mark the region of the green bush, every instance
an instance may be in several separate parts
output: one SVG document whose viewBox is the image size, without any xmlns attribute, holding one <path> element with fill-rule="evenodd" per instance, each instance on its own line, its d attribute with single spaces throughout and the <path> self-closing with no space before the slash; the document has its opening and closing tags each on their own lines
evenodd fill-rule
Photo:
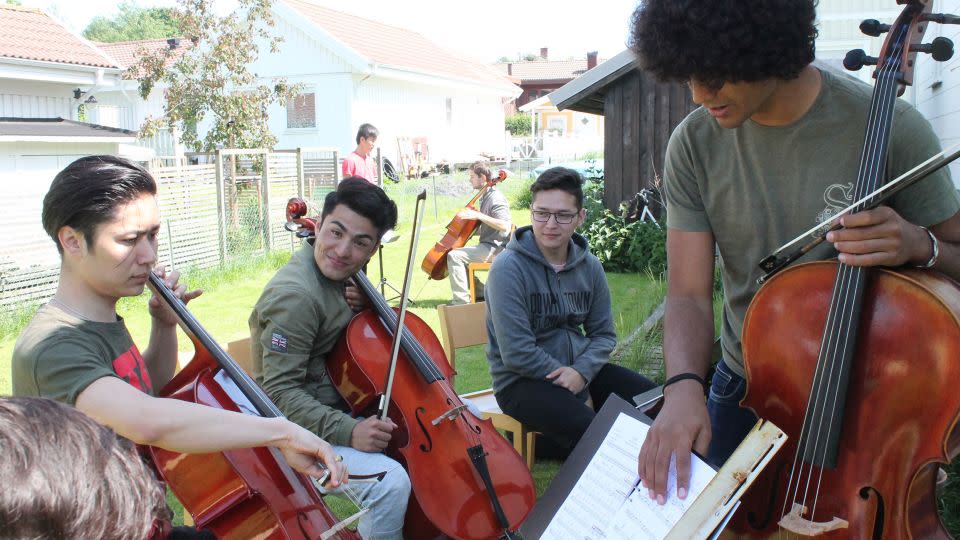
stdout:
<svg viewBox="0 0 960 540">
<path fill-rule="evenodd" d="M 509 117 L 505 118 L 505 129 L 510 132 L 512 136 L 529 136 L 531 133 L 531 116 L 526 113 L 517 113 Z"/>
<path fill-rule="evenodd" d="M 529 188 L 533 184 L 533 180 L 529 180 L 524 183 L 525 184 L 523 188 L 518 190 L 512 202 L 511 207 L 517 209 L 529 209 L 532 201 L 532 194 Z"/>
<path fill-rule="evenodd" d="M 601 182 L 588 182 L 585 186 L 585 195 L 584 206 L 587 210 L 587 219 L 580 230 L 590 244 L 591 250 L 598 258 L 606 271 L 617 272 L 641 272 L 657 277 L 664 276 L 666 269 L 666 232 L 654 223 L 638 221 L 628 223 L 619 215 L 613 213 L 603 205 L 603 186 Z M 625 207 L 626 203 L 621 203 L 621 211 Z"/>
</svg>

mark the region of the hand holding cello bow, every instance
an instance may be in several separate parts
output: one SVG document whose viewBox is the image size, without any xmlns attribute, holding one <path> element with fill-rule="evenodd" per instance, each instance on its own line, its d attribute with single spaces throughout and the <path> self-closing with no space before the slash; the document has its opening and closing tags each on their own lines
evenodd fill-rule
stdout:
<svg viewBox="0 0 960 540">
<path fill-rule="evenodd" d="M 524 462 L 509 443 L 496 432 L 489 420 L 480 420 L 469 412 L 449 383 L 452 372 L 437 338 L 423 321 L 405 309 L 412 267 L 408 262 L 403 298 L 399 314 L 391 308 L 360 271 L 352 278 L 369 299 L 372 308 L 353 317 L 326 363 L 328 372 L 355 414 L 390 418 L 398 425 L 386 453 L 406 466 L 413 490 L 404 525 L 404 535 L 409 538 L 441 538 L 446 536 L 468 540 L 515 537 L 513 531 L 531 510 L 535 497 L 532 480 Z M 305 232 L 316 228 L 315 221 L 301 218 L 305 206 L 291 199 L 291 220 L 302 223 Z M 420 234 L 417 226 L 413 243 Z"/>
</svg>

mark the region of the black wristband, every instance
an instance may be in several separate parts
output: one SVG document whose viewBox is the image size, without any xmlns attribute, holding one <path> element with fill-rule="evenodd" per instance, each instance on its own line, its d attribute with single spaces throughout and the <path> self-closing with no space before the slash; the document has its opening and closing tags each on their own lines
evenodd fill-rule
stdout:
<svg viewBox="0 0 960 540">
<path fill-rule="evenodd" d="M 662 386 L 663 389 L 677 382 L 684 380 L 695 380 L 701 384 L 705 389 L 707 385 L 705 380 L 701 376 L 691 372 L 685 372 L 673 376 L 667 379 Z"/>
</svg>

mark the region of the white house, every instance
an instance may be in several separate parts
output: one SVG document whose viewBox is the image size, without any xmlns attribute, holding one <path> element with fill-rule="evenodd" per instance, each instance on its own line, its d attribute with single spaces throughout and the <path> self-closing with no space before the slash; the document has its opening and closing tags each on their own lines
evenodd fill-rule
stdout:
<svg viewBox="0 0 960 540">
<path fill-rule="evenodd" d="M 380 130 L 379 144 L 384 155 L 398 164 L 399 138 L 406 154 L 413 139 L 426 140 L 430 160 L 469 160 L 483 153 L 502 155 L 504 151 L 503 104 L 517 96 L 521 90 L 501 74 L 486 65 L 458 58 L 417 33 L 298 0 L 276 0 L 272 8 L 276 23 L 270 32 L 283 38 L 279 51 L 273 54 L 265 40 L 258 41 L 260 58 L 250 68 L 264 84 L 283 77 L 291 84 L 303 84 L 303 91 L 285 106 L 273 105 L 269 110 L 269 128 L 279 138 L 276 148 L 331 147 L 347 152 L 354 150 L 357 127 L 368 121 Z M 97 93 L 99 113 L 109 125 L 137 129 L 147 116 L 160 116 L 163 112 L 162 88 L 157 88 L 145 102 L 137 96 L 137 81 L 129 80 L 111 90 Z M 124 68 L 133 64 L 144 49 L 151 52 L 161 47 L 178 47 L 186 51 L 188 43 L 170 40 L 149 40 L 98 45 Z M 166 133 L 163 140 L 150 142 L 161 156 L 175 153 Z M 211 122 L 207 121 L 198 125 L 201 136 Z"/>
<path fill-rule="evenodd" d="M 37 239 L 45 237 L 40 222 L 41 200 L 57 171 L 80 156 L 101 153 L 117 154 L 139 159 L 144 157 L 142 149 L 135 146 L 136 134 L 131 131 L 99 125 L 85 113 L 93 104 L 90 96 L 102 89 L 114 88 L 119 84 L 121 69 L 114 60 L 90 43 L 75 35 L 39 10 L 0 4 L 0 101 L 0 209 L 0 286 L 10 272 L 14 253 L 17 267 L 46 264 L 58 258 L 52 242 L 38 244 Z"/>
<path fill-rule="evenodd" d="M 502 155 L 504 151 L 504 104 L 520 94 L 520 89 L 502 75 L 486 65 L 458 58 L 417 33 L 322 7 L 303 0 L 277 0 L 273 7 L 276 18 L 275 31 L 285 38 L 278 53 L 271 54 L 268 47 L 261 45 L 261 58 L 252 68 L 263 80 L 285 76 L 289 82 L 304 84 L 303 93 L 284 108 L 277 106 L 270 109 L 270 129 L 279 137 L 278 148 L 329 146 L 352 152 L 358 126 L 367 121 L 380 129 L 379 144 L 385 156 L 395 161 L 398 151 L 398 138 L 426 138 L 430 160 L 462 161 L 472 159 L 482 153 Z"/>
<path fill-rule="evenodd" d="M 853 49 L 863 49 L 869 55 L 875 57 L 879 54 L 886 33 L 876 37 L 865 36 L 859 29 L 860 21 L 867 19 L 875 19 L 884 24 L 892 24 L 904 7 L 890 0 L 819 0 L 818 9 L 819 34 L 816 44 L 817 58 L 843 70 L 842 60 L 847 51 Z M 957 54 L 947 62 L 935 62 L 928 53 L 917 56 L 913 85 L 908 87 L 903 97 L 914 105 L 929 120 L 945 148 L 960 142 L 960 59 Z M 929 23 L 922 42 L 928 43 L 941 36 L 952 40 L 960 48 L 960 26 Z M 960 0 L 934 0 L 933 13 L 960 14 Z M 866 81 L 872 81 L 873 66 L 867 66 L 857 72 L 850 72 Z M 954 183 L 960 186 L 960 163 L 950 165 Z"/>
</svg>

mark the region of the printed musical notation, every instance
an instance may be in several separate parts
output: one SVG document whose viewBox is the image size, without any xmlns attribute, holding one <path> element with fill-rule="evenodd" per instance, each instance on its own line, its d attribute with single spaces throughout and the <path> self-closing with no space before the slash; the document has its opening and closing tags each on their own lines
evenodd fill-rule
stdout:
<svg viewBox="0 0 960 540">
<path fill-rule="evenodd" d="M 650 427 L 637 419 L 622 413 L 617 418 L 595 454 L 541 537 L 552 540 L 614 540 L 663 539 L 716 474 L 712 468 L 694 455 L 689 495 L 683 501 L 676 497 L 676 474 L 675 463 L 671 463 L 668 481 L 668 500 L 662 506 L 650 498 L 644 488 L 638 484 L 637 467 L 637 455 Z"/>
</svg>

